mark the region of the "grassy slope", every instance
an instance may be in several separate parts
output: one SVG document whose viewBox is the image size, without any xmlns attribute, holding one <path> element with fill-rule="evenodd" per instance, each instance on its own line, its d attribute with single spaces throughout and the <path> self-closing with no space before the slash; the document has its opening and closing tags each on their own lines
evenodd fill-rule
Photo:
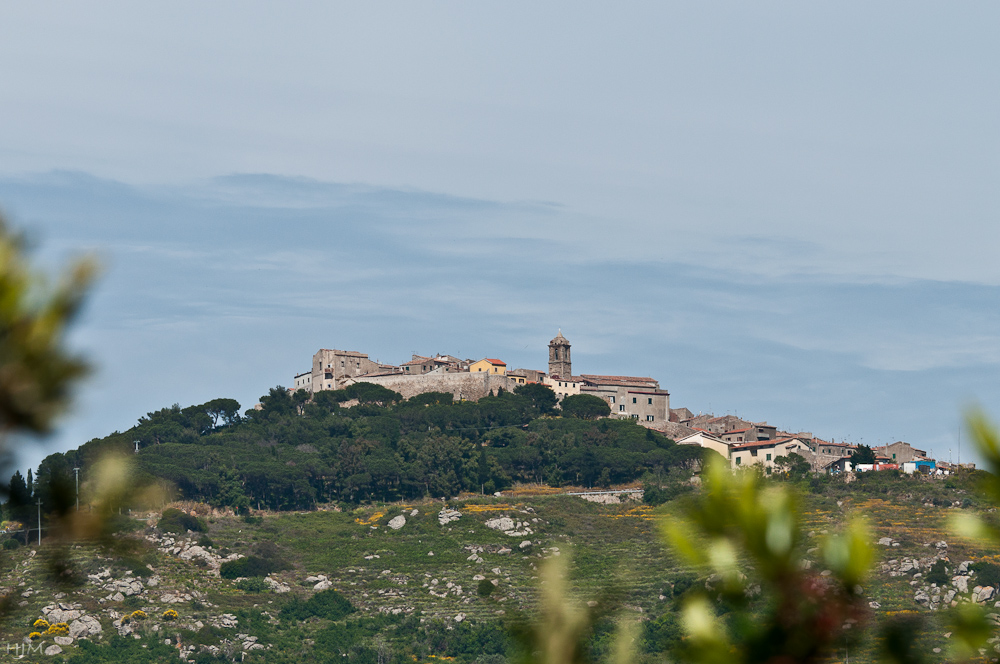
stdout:
<svg viewBox="0 0 1000 664">
<path fill-rule="evenodd" d="M 490 621 L 534 607 L 537 566 L 557 546 L 561 554 L 573 553 L 573 586 L 583 598 L 595 597 L 611 585 L 623 591 L 626 604 L 653 618 L 668 610 L 672 600 L 671 582 L 691 572 L 678 567 L 667 555 L 656 534 L 656 515 L 671 511 L 672 502 L 654 511 L 633 503 L 605 506 L 566 496 L 482 499 L 449 503 L 464 513 L 460 520 L 441 527 L 436 519 L 441 502 L 361 508 L 349 513 L 326 511 L 270 515 L 257 525 L 235 518 L 210 518 L 210 536 L 217 550 L 247 551 L 259 542 L 275 542 L 292 567 L 274 576 L 290 586 L 292 595 L 307 597 L 314 593 L 305 576 L 323 574 L 367 616 L 397 609 L 427 619 L 453 620 L 461 612 L 469 623 Z M 153 600 L 165 589 L 204 593 L 202 597 L 175 605 L 183 623 L 206 622 L 214 615 L 248 610 L 254 615 L 267 608 L 274 614 L 290 595 L 244 593 L 230 581 L 210 578 L 203 568 L 154 549 L 130 554 L 151 563 L 164 582 L 138 599 L 99 604 L 96 597 L 106 595 L 91 585 L 64 588 L 67 598 L 102 616 L 106 633 L 112 632 L 106 611 L 143 608 L 154 617 L 168 607 Z M 901 546 L 878 551 L 885 559 L 932 556 L 934 541 L 947 540 L 952 567 L 962 560 L 989 557 L 998 554 L 949 535 L 944 522 L 951 509 L 907 504 L 904 508 L 882 499 L 844 498 L 840 507 L 833 497 L 807 496 L 804 510 L 805 528 L 816 536 L 836 526 L 850 509 L 870 517 L 877 537 L 894 537 Z M 33 560 L 27 547 L 0 557 L 3 586 L 23 579 L 24 588 L 43 590 L 22 600 L 0 626 L 0 639 L 17 643 L 27 632 L 27 627 L 59 589 L 53 586 L 42 561 L 53 549 L 45 546 Z M 285 627 L 243 626 L 233 631 L 266 630 L 260 637 L 282 646 L 266 653 L 249 652 L 247 660 L 292 661 L 311 652 L 310 640 L 329 628 L 326 621 L 313 619 L 306 624 Z M 881 605 L 877 612 L 889 616 L 922 609 L 914 602 L 910 578 L 874 575 L 865 593 Z M 485 520 L 502 515 L 532 522 L 533 535 L 511 537 L 485 527 Z M 115 562 L 115 558 L 101 559 L 91 546 L 68 551 L 77 570 L 90 573 Z M 924 653 L 945 645 L 944 627 L 933 623 L 919 638 Z M 477 596 L 474 575 L 500 581 L 496 591 L 488 599 Z M 398 532 L 387 527 L 388 519 L 404 513 L 408 523 Z M 443 590 L 450 583 L 462 586 L 462 593 L 438 597 L 429 592 Z M 482 562 L 468 561 L 469 546 L 483 546 Z M 517 545 L 526 538 L 538 543 L 522 554 Z M 159 635 L 177 633 L 177 626 L 162 624 Z M 871 642 L 851 657 L 871 655 Z M 495 552 L 504 545 L 513 549 L 508 555 Z M 197 639 L 192 633 L 184 632 L 185 643 Z M 13 564 L 19 564 L 19 578 L 12 577 Z M 457 652 L 460 660 L 474 658 Z"/>
</svg>

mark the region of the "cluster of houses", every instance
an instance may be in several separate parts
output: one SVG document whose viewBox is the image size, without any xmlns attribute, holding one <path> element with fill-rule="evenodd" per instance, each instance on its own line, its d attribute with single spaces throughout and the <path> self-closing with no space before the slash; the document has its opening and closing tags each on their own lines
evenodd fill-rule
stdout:
<svg viewBox="0 0 1000 664">
<path fill-rule="evenodd" d="M 379 384 L 400 393 L 406 398 L 432 391 L 449 392 L 457 399 L 473 400 L 535 382 L 550 387 L 559 400 L 571 395 L 590 394 L 608 402 L 611 417 L 633 419 L 642 425 L 659 431 L 681 444 L 696 445 L 716 451 L 728 460 L 733 468 L 759 465 L 768 470 L 774 468 L 779 459 L 796 453 L 808 462 L 813 473 L 830 473 L 898 469 L 910 474 L 916 472 L 942 474 L 950 472 L 952 465 L 929 458 L 926 452 L 901 441 L 875 448 L 875 463 L 853 465 L 850 459 L 858 446 L 820 439 L 807 432 L 786 432 L 764 422 L 751 422 L 732 415 L 717 417 L 706 414 L 695 415 L 686 408 L 670 409 L 670 394 L 653 378 L 618 375 L 572 374 L 571 343 L 560 332 L 549 343 L 548 371 L 533 369 L 512 369 L 498 358 L 463 359 L 447 354 L 428 356 L 413 355 L 409 361 L 398 365 L 383 364 L 358 351 L 321 349 L 313 355 L 311 370 L 294 375 L 292 391 L 302 389 L 312 393 L 340 389 L 359 382 Z"/>
<path fill-rule="evenodd" d="M 671 410 L 669 423 L 660 429 L 680 444 L 697 445 L 717 452 L 727 459 L 733 469 L 759 465 L 766 470 L 778 467 L 779 460 L 792 454 L 800 455 L 809 465 L 812 472 L 829 474 L 887 470 L 900 470 L 905 473 L 949 474 L 955 466 L 929 457 L 926 451 L 914 448 L 908 443 L 901 441 L 872 448 L 875 454 L 873 463 L 852 463 L 851 458 L 859 446 L 841 442 L 823 440 L 808 432 L 786 432 L 764 422 L 750 422 L 731 415 L 719 417 L 707 414 L 695 415 L 685 408 Z"/>
</svg>

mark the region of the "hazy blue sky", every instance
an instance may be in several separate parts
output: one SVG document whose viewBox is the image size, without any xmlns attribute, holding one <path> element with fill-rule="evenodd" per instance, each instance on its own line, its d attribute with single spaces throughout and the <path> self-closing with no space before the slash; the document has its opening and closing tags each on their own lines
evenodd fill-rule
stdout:
<svg viewBox="0 0 1000 664">
<path fill-rule="evenodd" d="M 963 403 L 997 404 L 1000 360 L 1000 199 L 1000 98 L 995 31 L 1000 11 L 994 3 L 545 3 L 332 4 L 328 3 L 172 3 L 168 8 L 109 2 L 85 5 L 11 4 L 0 6 L 0 208 L 38 240 L 39 257 L 52 265 L 82 246 L 99 251 L 107 270 L 73 339 L 100 367 L 51 450 L 132 425 L 147 410 L 232 395 L 247 407 L 271 385 L 290 382 L 318 347 L 354 348 L 395 363 L 415 352 L 500 356 L 510 364 L 545 368 L 545 345 L 560 326 L 573 344 L 576 371 L 652 374 L 671 392 L 673 405 L 725 413 L 866 443 L 904 439 L 946 458 L 956 439 Z"/>
</svg>

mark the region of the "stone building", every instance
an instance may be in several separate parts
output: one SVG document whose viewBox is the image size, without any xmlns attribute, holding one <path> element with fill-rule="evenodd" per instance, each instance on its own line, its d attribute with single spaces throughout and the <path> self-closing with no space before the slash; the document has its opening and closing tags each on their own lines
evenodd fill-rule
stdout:
<svg viewBox="0 0 1000 664">
<path fill-rule="evenodd" d="M 636 419 L 642 424 L 655 427 L 660 423 L 669 421 L 669 392 L 660 389 L 658 381 L 645 377 L 591 375 L 585 374 L 580 376 L 583 380 L 583 384 L 580 388 L 580 394 L 589 394 L 604 399 L 611 407 L 611 417 Z"/>
<path fill-rule="evenodd" d="M 891 444 L 874 448 L 876 455 L 886 457 L 887 461 L 901 465 L 905 463 L 911 462 L 915 459 L 922 459 L 927 458 L 927 452 L 914 448 L 908 443 L 900 441 Z"/>
<path fill-rule="evenodd" d="M 776 458 L 795 453 L 804 457 L 808 463 L 814 454 L 805 441 L 793 437 L 793 439 L 780 439 L 746 443 L 730 446 L 730 458 L 732 468 L 738 468 L 753 465 L 761 465 L 765 468 L 769 469 L 774 467 Z"/>
<path fill-rule="evenodd" d="M 342 387 L 346 379 L 365 374 L 381 372 L 385 370 L 377 363 L 369 359 L 367 354 L 354 351 L 349 351 L 326 349 L 320 349 L 313 357 L 311 376 L 311 384 L 312 392 L 338 389 Z"/>
<path fill-rule="evenodd" d="M 562 334 L 560 329 L 557 336 L 549 342 L 549 354 L 548 373 L 550 377 L 560 377 L 568 379 L 572 376 L 572 366 L 570 348 L 570 343 Z"/>
<path fill-rule="evenodd" d="M 293 391 L 296 391 L 300 389 L 304 389 L 312 393 L 312 371 L 299 374 L 296 375 L 293 380 Z"/>
</svg>

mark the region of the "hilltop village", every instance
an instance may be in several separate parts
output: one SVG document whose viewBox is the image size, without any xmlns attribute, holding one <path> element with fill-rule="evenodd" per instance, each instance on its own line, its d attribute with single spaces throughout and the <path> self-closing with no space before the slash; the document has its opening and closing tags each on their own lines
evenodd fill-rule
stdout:
<svg viewBox="0 0 1000 664">
<path fill-rule="evenodd" d="M 383 364 L 370 359 L 367 353 L 322 348 L 313 355 L 311 370 L 294 375 L 292 391 L 305 390 L 310 393 L 342 389 L 356 383 L 374 383 L 400 393 L 405 399 L 427 392 L 450 392 L 456 400 L 473 400 L 528 384 L 542 384 L 552 389 L 558 400 L 577 394 L 593 395 L 608 403 L 611 418 L 632 419 L 642 426 L 659 431 L 678 443 L 712 449 L 728 459 L 733 468 L 761 465 L 765 469 L 774 468 L 781 458 L 794 453 L 804 458 L 814 473 L 830 473 L 898 469 L 909 474 L 915 472 L 949 474 L 953 464 L 934 460 L 926 452 L 901 441 L 873 448 L 875 456 L 870 464 L 852 464 L 851 457 L 859 446 L 816 437 L 810 432 L 787 432 L 765 422 L 753 422 L 731 415 L 694 414 L 686 408 L 670 408 L 670 393 L 655 378 L 618 375 L 574 374 L 572 370 L 571 343 L 560 331 L 548 344 L 548 370 L 512 368 L 498 358 L 462 359 L 449 355 L 413 356 L 408 362 L 398 365 Z"/>
</svg>

